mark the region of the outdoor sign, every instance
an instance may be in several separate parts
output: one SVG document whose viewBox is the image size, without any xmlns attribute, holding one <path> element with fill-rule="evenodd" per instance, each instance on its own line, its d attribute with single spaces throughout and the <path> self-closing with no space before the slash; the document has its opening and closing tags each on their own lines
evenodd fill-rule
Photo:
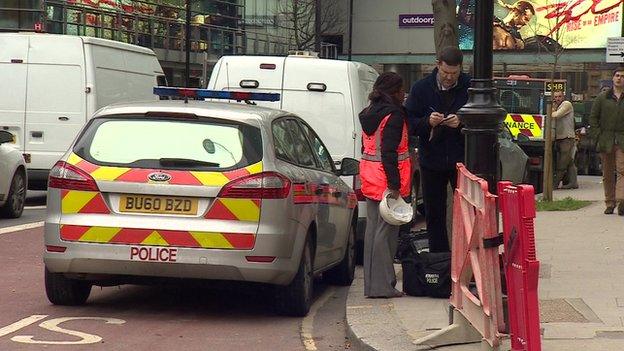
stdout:
<svg viewBox="0 0 624 351">
<path fill-rule="evenodd" d="M 606 62 L 611 63 L 624 63 L 624 37 L 612 37 L 608 39 L 606 50 Z"/>
<path fill-rule="evenodd" d="M 562 48 L 569 49 L 594 49 L 607 47 L 607 37 L 620 37 L 622 33 L 622 13 L 624 0 L 533 0 L 529 1 L 505 0 L 497 0 L 494 5 L 493 38 L 494 50 L 516 50 L 537 51 L 545 48 L 551 51 Z M 461 50 L 472 50 L 474 41 L 475 0 L 456 0 L 458 7 L 459 38 Z"/>
<path fill-rule="evenodd" d="M 399 14 L 399 28 L 410 28 L 414 27 L 423 28 L 433 28 L 434 24 L 434 14 Z"/>
</svg>

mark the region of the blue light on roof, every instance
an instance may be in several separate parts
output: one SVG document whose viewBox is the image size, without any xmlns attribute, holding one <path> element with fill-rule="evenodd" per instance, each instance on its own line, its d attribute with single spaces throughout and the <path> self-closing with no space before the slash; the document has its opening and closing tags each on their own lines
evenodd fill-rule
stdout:
<svg viewBox="0 0 624 351">
<path fill-rule="evenodd" d="M 274 102 L 280 100 L 280 93 L 259 93 L 251 92 L 229 91 L 224 91 L 204 89 L 167 87 L 154 87 L 152 92 L 156 95 L 161 96 L 171 96 L 191 98 L 221 99 L 241 101 L 269 101 Z"/>
</svg>

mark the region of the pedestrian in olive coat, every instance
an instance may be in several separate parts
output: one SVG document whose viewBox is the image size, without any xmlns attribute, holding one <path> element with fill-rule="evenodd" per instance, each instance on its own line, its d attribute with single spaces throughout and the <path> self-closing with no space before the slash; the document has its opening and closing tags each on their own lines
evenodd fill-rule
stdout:
<svg viewBox="0 0 624 351">
<path fill-rule="evenodd" d="M 594 100 L 590 116 L 590 133 L 596 142 L 596 149 L 600 154 L 602 162 L 603 182 L 606 208 L 604 214 L 612 214 L 617 204 L 619 215 L 624 216 L 624 67 L 616 70 L 613 75 L 613 88 L 600 93 Z"/>
</svg>

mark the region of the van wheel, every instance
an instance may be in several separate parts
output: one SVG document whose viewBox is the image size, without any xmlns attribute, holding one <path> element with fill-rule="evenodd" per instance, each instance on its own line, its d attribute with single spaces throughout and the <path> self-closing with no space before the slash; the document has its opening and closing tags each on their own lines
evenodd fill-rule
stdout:
<svg viewBox="0 0 624 351">
<path fill-rule="evenodd" d="M 307 315 L 311 306 L 313 291 L 313 268 L 311 243 L 309 237 L 304 247 L 300 264 L 296 275 L 293 280 L 289 285 L 282 287 L 277 287 L 277 299 L 276 304 L 277 312 L 283 315 L 299 317 L 303 317 Z"/>
<path fill-rule="evenodd" d="M 350 286 L 352 283 L 354 278 L 355 264 L 355 228 L 351 225 L 349 232 L 347 246 L 343 259 L 339 264 L 328 271 L 324 275 L 324 279 L 331 284 L 342 286 Z"/>
<path fill-rule="evenodd" d="M 0 209 L 0 216 L 7 218 L 17 218 L 21 216 L 23 211 L 26 197 L 26 183 L 24 174 L 21 170 L 17 170 L 13 177 L 9 191 L 6 203 Z"/>
<path fill-rule="evenodd" d="M 45 268 L 45 284 L 46 294 L 50 302 L 56 305 L 66 305 L 71 306 L 84 304 L 88 298 L 91 290 L 91 283 L 84 281 L 66 278 L 62 273 L 54 273 Z"/>
</svg>

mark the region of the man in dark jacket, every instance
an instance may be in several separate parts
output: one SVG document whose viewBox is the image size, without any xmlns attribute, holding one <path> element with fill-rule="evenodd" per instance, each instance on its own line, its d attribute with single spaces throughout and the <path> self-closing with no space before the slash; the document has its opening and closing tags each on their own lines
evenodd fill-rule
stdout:
<svg viewBox="0 0 624 351">
<path fill-rule="evenodd" d="M 427 227 L 430 239 L 430 252 L 437 252 L 450 251 L 447 237 L 446 222 L 446 210 L 447 188 L 449 182 L 454 189 L 456 185 L 456 163 L 464 161 L 464 137 L 461 132 L 461 124 L 456 113 L 468 100 L 468 90 L 470 83 L 470 76 L 461 72 L 463 56 L 460 50 L 455 47 L 446 47 L 439 53 L 437 61 L 437 68 L 430 74 L 414 84 L 405 105 L 407 110 L 411 133 L 419 138 L 419 148 L 420 166 Z"/>
</svg>

